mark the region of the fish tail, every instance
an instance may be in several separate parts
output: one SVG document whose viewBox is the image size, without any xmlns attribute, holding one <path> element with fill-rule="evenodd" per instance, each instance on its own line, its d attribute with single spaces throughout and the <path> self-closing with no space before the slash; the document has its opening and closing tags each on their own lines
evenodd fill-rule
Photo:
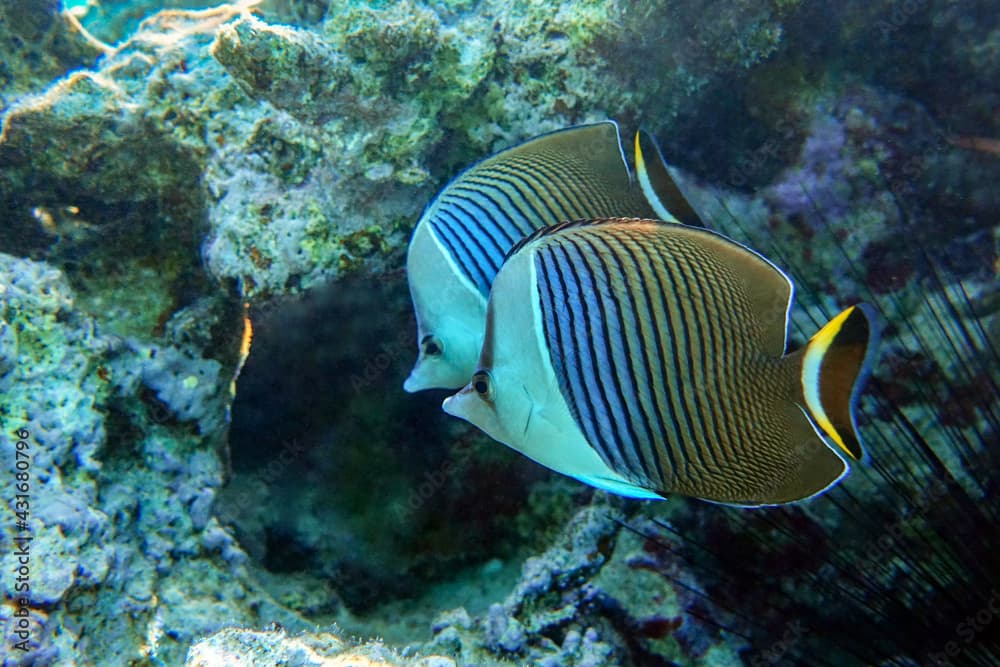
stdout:
<svg viewBox="0 0 1000 667">
<path fill-rule="evenodd" d="M 864 458 L 864 451 L 856 429 L 855 409 L 860 391 L 869 375 L 878 343 L 879 333 L 875 311 L 868 304 L 858 304 L 845 309 L 817 332 L 803 349 L 791 356 L 800 364 L 798 402 L 805 408 L 811 418 L 827 437 L 834 442 L 841 451 L 853 460 L 859 461 Z"/>
</svg>

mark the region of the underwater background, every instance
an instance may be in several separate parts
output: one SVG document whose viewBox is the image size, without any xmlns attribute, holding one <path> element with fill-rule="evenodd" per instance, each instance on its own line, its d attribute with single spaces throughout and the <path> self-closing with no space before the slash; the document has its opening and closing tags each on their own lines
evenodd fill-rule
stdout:
<svg viewBox="0 0 1000 667">
<path fill-rule="evenodd" d="M 539 665 L 550 667 L 733 665 L 1000 665 L 999 444 L 1000 384 L 1000 3 L 971 0 L 827 3 L 807 0 L 342 2 L 337 0 L 265 0 L 216 6 L 201 2 L 0 0 L 0 496 L 0 583 L 4 665 Z M 709 226 L 757 249 L 789 273 L 798 288 L 791 337 L 798 345 L 841 308 L 861 300 L 876 305 L 885 323 L 879 357 L 859 407 L 869 459 L 822 497 L 781 508 L 735 509 L 677 496 L 656 504 L 614 497 L 549 471 L 441 411 L 445 391 L 405 394 L 401 385 L 416 354 L 416 330 L 403 266 L 407 241 L 426 203 L 463 168 L 500 149 L 548 131 L 609 118 L 654 135 L 691 202 Z"/>
</svg>

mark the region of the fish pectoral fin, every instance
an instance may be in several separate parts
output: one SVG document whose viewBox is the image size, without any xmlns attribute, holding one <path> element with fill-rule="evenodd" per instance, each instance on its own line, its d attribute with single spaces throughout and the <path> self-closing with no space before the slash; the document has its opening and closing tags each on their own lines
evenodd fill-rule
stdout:
<svg viewBox="0 0 1000 667">
<path fill-rule="evenodd" d="M 528 398 L 529 404 L 529 409 L 521 437 L 526 436 L 533 416 L 537 408 L 536 404 L 533 400 L 526 386 L 522 385 L 524 391 Z"/>
</svg>

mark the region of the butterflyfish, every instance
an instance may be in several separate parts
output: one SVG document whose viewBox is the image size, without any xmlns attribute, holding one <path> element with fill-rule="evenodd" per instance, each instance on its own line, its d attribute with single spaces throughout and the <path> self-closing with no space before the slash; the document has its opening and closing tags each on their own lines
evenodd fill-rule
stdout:
<svg viewBox="0 0 1000 667">
<path fill-rule="evenodd" d="M 627 165 L 616 122 L 607 121 L 548 133 L 502 151 L 469 168 L 449 183 L 426 208 L 414 231 L 407 253 L 407 276 L 417 322 L 418 359 L 403 387 L 410 392 L 436 387 L 455 389 L 467 383 L 472 374 L 482 345 L 488 295 L 495 276 L 510 247 L 537 229 L 573 219 L 618 216 L 651 218 L 660 217 L 679 223 L 669 210 L 678 208 L 687 224 L 701 224 L 671 176 L 653 139 L 646 132 L 636 136 L 636 157 L 639 179 L 634 179 Z"/>
<path fill-rule="evenodd" d="M 815 496 L 837 483 L 864 454 L 854 418 L 858 395 L 873 362 L 878 332 L 874 311 L 865 304 L 851 306 L 831 320 L 802 349 L 786 354 L 788 324 L 794 289 L 791 280 L 768 259 L 729 238 L 702 228 L 636 218 L 568 222 L 540 230 L 513 247 L 498 273 L 489 298 L 483 348 L 472 381 L 442 404 L 447 413 L 467 420 L 497 440 L 552 469 L 599 488 L 627 496 L 652 499 L 678 494 L 739 506 L 779 505 Z"/>
</svg>

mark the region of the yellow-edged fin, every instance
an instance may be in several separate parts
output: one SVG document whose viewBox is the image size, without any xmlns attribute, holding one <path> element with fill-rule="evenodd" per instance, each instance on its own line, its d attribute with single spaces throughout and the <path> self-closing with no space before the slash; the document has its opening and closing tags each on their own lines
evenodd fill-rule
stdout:
<svg viewBox="0 0 1000 667">
<path fill-rule="evenodd" d="M 236 395 L 236 382 L 242 370 L 249 355 L 253 336 L 253 329 L 251 321 L 249 317 L 249 303 L 244 304 L 243 328 L 237 364 L 232 377 L 229 388 L 231 399 L 234 399 Z"/>
<path fill-rule="evenodd" d="M 635 134 L 635 153 L 637 177 L 642 191 L 651 207 L 662 220 L 700 227 L 705 226 L 697 213 L 690 204 L 671 175 L 660 150 L 655 141 L 647 132 L 640 130 Z"/>
<path fill-rule="evenodd" d="M 867 304 L 859 304 L 848 308 L 834 318 L 811 339 L 802 353 L 801 386 L 805 405 L 811 417 L 830 440 L 851 459 L 861 460 L 865 454 L 856 429 L 854 410 L 859 392 L 869 372 L 878 338 L 874 312 Z"/>
</svg>

